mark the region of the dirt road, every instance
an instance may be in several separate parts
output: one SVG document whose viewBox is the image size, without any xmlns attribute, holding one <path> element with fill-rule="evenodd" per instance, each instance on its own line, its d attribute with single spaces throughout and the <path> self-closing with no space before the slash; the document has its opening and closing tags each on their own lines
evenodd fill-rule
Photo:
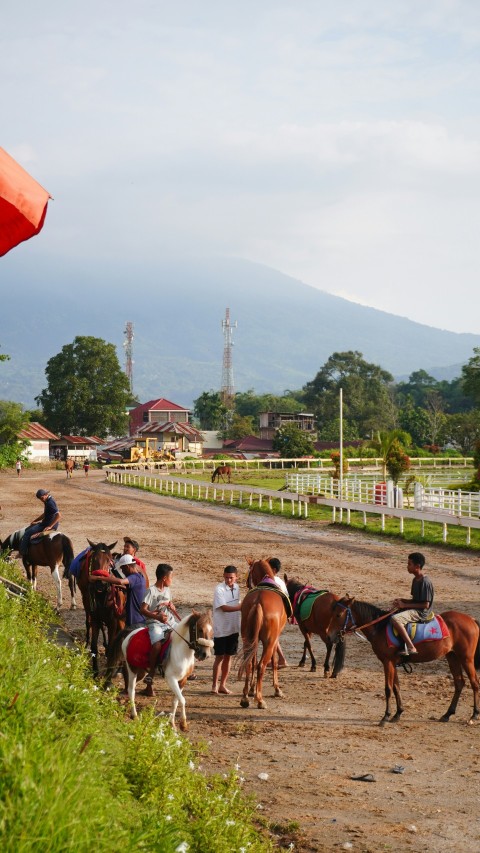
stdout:
<svg viewBox="0 0 480 853">
<path fill-rule="evenodd" d="M 240 684 L 232 680 L 233 696 L 211 696 L 211 663 L 198 665 L 198 681 L 189 683 L 186 693 L 191 740 L 208 742 L 209 752 L 203 763 L 204 769 L 225 772 L 238 763 L 246 790 L 255 792 L 263 819 L 277 826 L 283 845 L 290 839 L 285 829 L 293 821 L 301 828 L 295 839 L 296 851 L 327 851 L 344 848 L 359 851 L 479 850 L 480 846 L 480 727 L 466 725 L 473 707 L 470 686 L 465 687 L 456 717 L 447 724 L 435 722 L 447 708 L 453 689 L 446 662 L 417 667 L 411 675 L 399 677 L 406 710 L 401 723 L 378 728 L 384 708 L 383 672 L 368 644 L 354 637 L 348 641 L 347 666 L 338 681 L 324 680 L 321 665 L 316 673 L 297 669 L 302 643 L 297 626 L 287 626 L 281 641 L 291 667 L 280 672 L 285 699 L 274 700 L 268 678 L 264 693 L 268 710 L 240 709 Z M 235 563 L 244 577 L 245 556 L 278 556 L 286 573 L 319 586 L 387 606 L 395 596 L 409 593 L 410 579 L 406 572 L 406 555 L 416 547 L 374 539 L 304 521 L 275 519 L 143 493 L 106 484 L 102 472 L 91 471 L 88 480 L 81 471 L 67 482 L 63 472 L 0 475 L 1 538 L 36 517 L 41 508 L 33 493 L 40 487 L 51 488 L 63 515 L 62 531 L 71 537 L 76 553 L 86 546 L 86 538 L 112 542 L 128 534 L 141 542 L 140 556 L 146 563 L 152 578 L 157 562 L 166 561 L 174 566 L 173 598 L 184 614 L 194 605 L 209 606 L 225 565 Z M 480 618 L 480 572 L 478 556 L 425 547 L 428 568 L 435 585 L 437 611 L 455 608 Z M 68 591 L 65 582 L 65 625 L 78 630 L 83 614 L 68 612 Z M 163 684 L 157 685 L 157 709 L 168 711 L 172 700 Z M 41 589 L 55 602 L 53 583 L 47 570 L 42 570 Z M 352 781 L 351 776 L 372 773 L 375 782 Z M 317 659 L 323 660 L 323 646 L 316 638 Z M 401 775 L 391 772 L 397 764 L 405 768 Z"/>
</svg>

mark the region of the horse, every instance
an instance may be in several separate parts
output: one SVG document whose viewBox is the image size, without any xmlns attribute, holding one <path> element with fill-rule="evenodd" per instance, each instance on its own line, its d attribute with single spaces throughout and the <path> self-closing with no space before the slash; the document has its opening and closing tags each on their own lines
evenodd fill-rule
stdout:
<svg viewBox="0 0 480 853">
<path fill-rule="evenodd" d="M 67 536 L 59 532 L 53 532 L 30 540 L 27 555 L 21 558 L 29 581 L 35 591 L 37 586 L 37 566 L 49 566 L 57 590 L 57 611 L 61 608 L 63 603 L 61 583 L 59 568 L 62 563 L 67 573 L 74 556 L 72 542 Z M 9 535 L 1 544 L 1 550 L 18 551 L 24 530 L 20 529 Z M 75 582 L 73 578 L 69 578 L 69 585 L 71 596 L 71 609 L 76 609 L 75 592 Z"/>
<path fill-rule="evenodd" d="M 107 650 L 117 633 L 125 627 L 125 617 L 126 593 L 118 587 L 103 581 L 100 573 L 97 580 L 93 582 L 89 579 L 93 572 L 109 572 L 112 561 L 112 548 L 117 544 L 94 543 L 87 539 L 91 549 L 86 553 L 81 562 L 78 577 L 78 583 L 85 612 L 86 628 L 86 645 L 90 645 L 94 675 L 98 677 L 98 636 L 100 631 L 106 629 L 106 646 Z"/>
<path fill-rule="evenodd" d="M 65 461 L 65 465 L 64 465 L 66 473 L 67 479 L 72 478 L 75 465 L 74 459 L 67 457 Z"/>
<path fill-rule="evenodd" d="M 211 478 L 211 482 L 214 483 L 215 481 L 220 482 L 220 477 L 224 483 L 227 476 L 228 483 L 231 484 L 231 467 L 228 465 L 224 465 L 222 466 L 218 466 L 214 471 Z"/>
<path fill-rule="evenodd" d="M 272 661 L 274 697 L 283 698 L 279 685 L 277 657 L 274 653 L 276 651 L 280 635 L 287 621 L 286 600 L 273 581 L 274 572 L 266 561 L 261 560 L 263 577 L 268 576 L 270 586 L 257 586 L 246 595 L 241 605 L 241 632 L 243 647 L 243 658 L 238 674 L 239 679 L 245 676 L 244 687 L 240 705 L 244 708 L 249 707 L 248 695 L 253 691 L 259 709 L 267 708 L 262 693 L 264 672 L 268 664 Z M 259 663 L 256 665 L 258 645 L 261 641 L 263 649 Z M 254 687 L 255 670 L 256 668 L 256 683 Z"/>
<path fill-rule="evenodd" d="M 361 630 L 370 643 L 373 651 L 384 666 L 386 706 L 385 713 L 380 722 L 381 727 L 388 721 L 395 722 L 399 720 L 403 710 L 396 663 L 405 663 L 401 650 L 387 644 L 385 622 L 393 613 L 384 611 L 372 604 L 355 600 L 353 597 L 345 596 L 334 604 L 327 634 L 333 643 L 343 634 Z M 452 610 L 440 614 L 449 630 L 449 636 L 440 639 L 419 643 L 414 658 L 409 658 L 412 662 L 419 663 L 431 661 L 446 657 L 454 683 L 454 694 L 448 709 L 439 720 L 446 723 L 455 713 L 461 693 L 465 684 L 464 671 L 468 678 L 473 691 L 474 705 L 471 722 L 478 720 L 480 714 L 479 703 L 479 682 L 476 672 L 480 667 L 480 623 L 468 615 Z M 392 690 L 396 701 L 396 713 L 391 717 L 390 706 Z"/>
<path fill-rule="evenodd" d="M 170 646 L 166 660 L 162 665 L 165 679 L 174 696 L 172 711 L 170 718 L 172 728 L 176 728 L 175 718 L 177 709 L 180 703 L 180 719 L 179 726 L 182 731 L 187 731 L 186 704 L 182 691 L 189 676 L 193 673 L 195 660 L 203 660 L 210 656 L 213 648 L 213 628 L 210 611 L 204 614 L 194 611 L 185 617 L 172 629 Z M 135 690 L 137 680 L 143 678 L 148 669 L 148 648 L 141 666 L 129 661 L 129 645 L 133 638 L 141 632 L 149 633 L 147 628 L 137 628 L 132 631 L 126 630 L 118 634 L 109 651 L 105 687 L 109 686 L 111 677 L 123 657 L 127 673 L 126 686 L 130 703 L 132 717 L 136 719 Z"/>
<path fill-rule="evenodd" d="M 333 604 L 341 598 L 330 591 L 320 591 L 293 578 L 289 578 L 284 574 L 284 578 L 293 607 L 294 617 L 304 638 L 303 654 L 298 667 L 305 667 L 307 649 L 311 660 L 311 672 L 316 672 L 316 663 L 311 644 L 311 634 L 318 634 L 328 648 L 324 662 L 324 677 L 328 678 L 330 673 L 330 658 L 333 647 L 334 654 L 332 678 L 336 678 L 343 668 L 345 663 L 346 645 L 345 639 L 334 644 L 328 637 L 327 632 L 331 616 Z M 308 600 L 312 595 L 313 603 L 310 610 Z M 302 619 L 302 603 L 304 608 Z"/>
</svg>

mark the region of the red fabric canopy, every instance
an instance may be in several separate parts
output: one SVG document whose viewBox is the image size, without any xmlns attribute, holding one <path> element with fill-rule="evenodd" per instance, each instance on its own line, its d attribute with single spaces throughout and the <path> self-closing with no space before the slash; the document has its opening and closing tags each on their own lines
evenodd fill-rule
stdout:
<svg viewBox="0 0 480 853">
<path fill-rule="evenodd" d="M 46 214 L 48 201 L 51 197 L 49 193 L 38 184 L 7 152 L 0 148 L 0 257 L 20 243 L 39 233 L 43 226 Z"/>
</svg>

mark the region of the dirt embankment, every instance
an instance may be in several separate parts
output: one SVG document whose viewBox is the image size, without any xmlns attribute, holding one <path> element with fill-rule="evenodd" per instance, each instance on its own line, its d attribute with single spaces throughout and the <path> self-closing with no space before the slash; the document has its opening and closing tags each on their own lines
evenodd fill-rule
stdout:
<svg viewBox="0 0 480 853">
<path fill-rule="evenodd" d="M 465 686 L 456 718 L 446 725 L 436 722 L 449 703 L 453 688 L 445 661 L 417 667 L 412 674 L 399 676 L 406 711 L 400 724 L 378 728 L 384 708 L 383 672 L 368 644 L 354 637 L 348 642 L 347 667 L 337 681 L 324 680 L 321 664 L 315 674 L 297 669 L 303 643 L 297 627 L 287 626 L 281 642 L 291 666 L 280 673 L 285 699 L 274 701 L 268 677 L 265 692 L 268 710 L 240 709 L 240 684 L 232 679 L 233 696 L 211 696 L 211 662 L 197 666 L 198 681 L 189 683 L 186 693 L 191 739 L 208 742 L 209 752 L 202 764 L 206 770 L 225 772 L 238 763 L 246 789 L 257 795 L 261 816 L 282 828 L 294 821 L 300 829 L 294 848 L 301 851 L 328 851 L 348 845 L 355 851 L 475 850 L 480 848 L 479 792 L 480 788 L 479 727 L 467 725 L 472 705 L 471 687 Z M 33 495 L 38 487 L 50 487 L 63 513 L 62 531 L 71 537 L 76 553 L 86 546 L 86 538 L 112 542 L 128 534 L 137 539 L 152 578 L 157 562 L 168 561 L 174 566 L 173 596 L 183 613 L 194 605 L 209 606 L 225 565 L 235 563 L 244 577 L 245 556 L 279 556 L 286 572 L 306 582 L 386 605 L 398 594 L 408 594 L 410 581 L 406 571 L 406 555 L 417 547 L 374 539 L 312 523 L 248 515 L 235 509 L 207 506 L 110 486 L 101 472 L 91 471 L 88 479 L 79 471 L 68 482 L 63 472 L 8 474 L 1 474 L 2 538 L 37 515 L 41 508 Z M 480 573 L 477 556 L 425 547 L 429 572 L 435 584 L 437 610 L 459 609 L 479 618 Z M 68 590 L 64 583 L 65 625 L 78 632 L 83 626 L 83 613 L 68 611 Z M 168 711 L 172 700 L 164 684 L 157 684 L 155 701 L 159 710 Z M 55 601 L 49 570 L 41 570 L 40 588 Z M 324 648 L 319 639 L 313 640 L 319 663 L 323 660 Z M 353 781 L 350 777 L 370 773 L 375 782 Z M 401 774 L 391 772 L 396 765 L 405 767 Z"/>
</svg>

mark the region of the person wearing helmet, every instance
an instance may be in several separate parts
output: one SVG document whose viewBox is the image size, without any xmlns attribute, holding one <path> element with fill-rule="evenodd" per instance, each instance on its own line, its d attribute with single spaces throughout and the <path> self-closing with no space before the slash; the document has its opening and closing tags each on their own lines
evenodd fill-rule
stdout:
<svg viewBox="0 0 480 853">
<path fill-rule="evenodd" d="M 57 529 L 61 518 L 58 506 L 48 490 L 42 489 L 38 489 L 36 493 L 36 498 L 42 501 L 44 508 L 42 514 L 35 518 L 25 530 L 19 546 L 19 553 L 25 558 L 32 539 L 37 539 L 42 533 Z"/>
</svg>

